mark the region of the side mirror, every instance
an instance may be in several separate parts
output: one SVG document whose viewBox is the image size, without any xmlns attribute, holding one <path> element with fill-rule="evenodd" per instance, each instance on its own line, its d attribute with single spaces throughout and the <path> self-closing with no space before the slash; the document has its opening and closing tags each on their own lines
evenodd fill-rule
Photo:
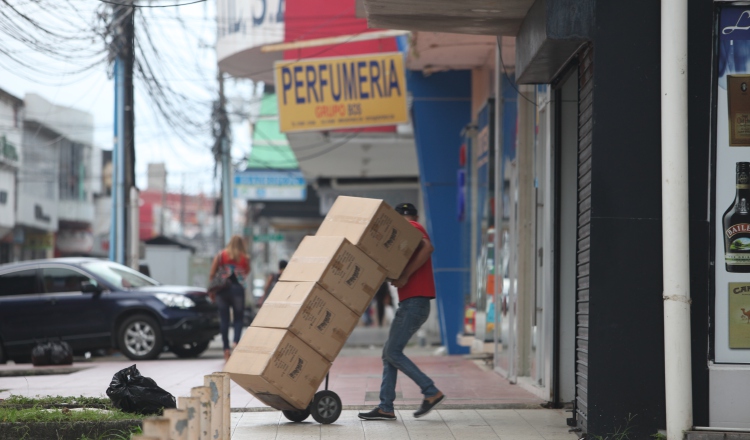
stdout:
<svg viewBox="0 0 750 440">
<path fill-rule="evenodd" d="M 101 291 L 100 287 L 88 281 L 84 281 L 82 282 L 81 283 L 81 291 L 84 293 L 100 294 L 102 292 Z"/>
</svg>

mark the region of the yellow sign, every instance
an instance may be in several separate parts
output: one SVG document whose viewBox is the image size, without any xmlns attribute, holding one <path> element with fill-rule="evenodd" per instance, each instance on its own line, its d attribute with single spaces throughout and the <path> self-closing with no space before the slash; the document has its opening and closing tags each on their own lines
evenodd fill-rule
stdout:
<svg viewBox="0 0 750 440">
<path fill-rule="evenodd" d="M 54 247 L 55 238 L 54 233 L 50 232 L 44 232 L 42 233 L 26 233 L 25 235 L 24 246 L 31 249 L 42 250 L 53 249 Z"/>
<path fill-rule="evenodd" d="M 729 347 L 732 349 L 745 349 L 750 348 L 750 283 L 734 283 L 729 283 Z"/>
<path fill-rule="evenodd" d="M 315 59 L 300 61 L 280 61 L 275 63 L 276 92 L 278 100 L 280 131 L 285 132 L 326 130 L 391 125 L 408 122 L 405 73 L 402 53 L 390 53 Z"/>
</svg>

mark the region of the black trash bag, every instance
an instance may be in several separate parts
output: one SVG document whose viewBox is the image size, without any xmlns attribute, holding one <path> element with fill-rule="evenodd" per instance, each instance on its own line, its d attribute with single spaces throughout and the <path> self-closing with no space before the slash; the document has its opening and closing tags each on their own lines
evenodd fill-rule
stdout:
<svg viewBox="0 0 750 440">
<path fill-rule="evenodd" d="M 53 342 L 51 344 L 49 356 L 51 365 L 69 365 L 73 363 L 73 352 L 71 346 L 67 342 L 63 341 Z"/>
<path fill-rule="evenodd" d="M 113 406 L 126 412 L 146 415 L 161 414 L 165 408 L 176 408 L 176 400 L 174 396 L 158 386 L 153 379 L 142 376 L 134 364 L 116 373 L 106 391 L 107 396 L 111 399 Z"/>
<path fill-rule="evenodd" d="M 73 353 L 69 343 L 62 341 L 45 341 L 47 342 L 38 343 L 32 350 L 31 357 L 33 366 L 56 365 L 69 365 L 73 363 Z"/>
<path fill-rule="evenodd" d="M 50 352 L 51 352 L 48 341 L 41 343 L 37 343 L 33 348 L 31 354 L 31 361 L 34 366 L 43 366 L 50 365 Z"/>
</svg>

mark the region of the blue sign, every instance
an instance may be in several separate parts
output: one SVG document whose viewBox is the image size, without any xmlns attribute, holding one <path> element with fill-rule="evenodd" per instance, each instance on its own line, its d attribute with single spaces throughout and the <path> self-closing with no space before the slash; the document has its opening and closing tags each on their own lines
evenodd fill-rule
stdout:
<svg viewBox="0 0 750 440">
<path fill-rule="evenodd" d="M 719 36 L 721 40 L 750 40 L 750 7 L 746 6 L 739 7 L 735 6 L 726 6 L 721 8 L 720 21 Z"/>
<path fill-rule="evenodd" d="M 234 198 L 252 201 L 302 201 L 306 200 L 306 181 L 301 171 L 297 170 L 282 171 L 272 170 L 247 170 L 235 173 L 233 194 Z"/>
</svg>

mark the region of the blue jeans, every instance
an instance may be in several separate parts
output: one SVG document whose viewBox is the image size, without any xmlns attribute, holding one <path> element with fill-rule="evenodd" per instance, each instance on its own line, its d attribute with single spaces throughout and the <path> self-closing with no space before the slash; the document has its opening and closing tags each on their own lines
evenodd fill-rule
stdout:
<svg viewBox="0 0 750 440">
<path fill-rule="evenodd" d="M 230 316 L 230 308 L 232 309 L 234 334 L 234 342 L 238 344 L 242 331 L 243 325 L 245 298 L 245 290 L 243 286 L 233 282 L 229 287 L 219 292 L 216 297 L 219 311 L 220 323 L 220 331 L 224 350 L 229 349 L 228 333 Z"/>
<path fill-rule="evenodd" d="M 425 397 L 432 397 L 440 391 L 434 386 L 434 382 L 427 376 L 409 359 L 404 355 L 403 350 L 411 338 L 415 334 L 428 318 L 430 310 L 430 299 L 423 297 L 413 297 L 400 302 L 389 332 L 388 339 L 384 347 L 382 356 L 384 368 L 380 394 L 381 403 L 379 407 L 382 411 L 390 413 L 394 412 L 393 402 L 396 396 L 396 385 L 398 369 L 400 370 L 415 382 L 420 388 Z"/>
</svg>

